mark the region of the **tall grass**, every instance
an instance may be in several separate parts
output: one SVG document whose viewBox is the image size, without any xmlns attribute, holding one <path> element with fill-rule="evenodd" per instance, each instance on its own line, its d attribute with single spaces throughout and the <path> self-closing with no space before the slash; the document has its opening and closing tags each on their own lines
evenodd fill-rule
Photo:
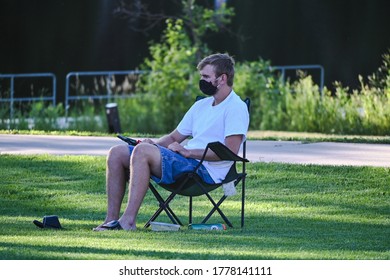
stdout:
<svg viewBox="0 0 390 280">
<path fill-rule="evenodd" d="M 350 92 L 348 88 L 344 88 L 340 83 L 336 83 L 336 90 L 333 94 L 329 89 L 324 88 L 322 95 L 318 86 L 314 84 L 310 76 L 302 77 L 298 82 L 287 86 L 292 89 L 284 93 L 284 101 L 282 96 L 280 102 L 285 102 L 285 112 L 279 112 L 284 115 L 285 128 L 290 131 L 313 132 L 317 132 L 337 134 L 384 135 L 390 135 L 390 96 L 383 91 L 364 84 L 362 76 L 360 77 L 361 89 Z"/>
</svg>

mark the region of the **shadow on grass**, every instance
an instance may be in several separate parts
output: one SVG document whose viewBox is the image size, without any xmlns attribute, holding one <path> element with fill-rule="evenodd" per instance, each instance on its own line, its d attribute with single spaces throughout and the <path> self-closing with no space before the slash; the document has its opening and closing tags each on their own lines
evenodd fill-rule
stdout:
<svg viewBox="0 0 390 280">
<path fill-rule="evenodd" d="M 108 248 L 104 249 L 100 248 L 63 246 L 47 245 L 47 246 L 28 244 L 16 244 L 8 242 L 0 242 L 0 248 L 8 250 L 7 259 L 36 259 L 40 260 L 69 259 L 74 259 L 78 260 L 87 259 L 106 259 L 108 255 L 110 259 L 163 259 L 196 260 L 219 259 L 237 259 L 237 255 L 226 253 L 221 256 L 217 256 L 211 252 L 207 253 L 193 253 L 187 252 L 185 253 L 160 250 L 128 249 L 112 249 Z M 263 259 L 267 257 L 262 257 L 256 254 L 249 254 L 245 255 L 247 259 Z"/>
</svg>

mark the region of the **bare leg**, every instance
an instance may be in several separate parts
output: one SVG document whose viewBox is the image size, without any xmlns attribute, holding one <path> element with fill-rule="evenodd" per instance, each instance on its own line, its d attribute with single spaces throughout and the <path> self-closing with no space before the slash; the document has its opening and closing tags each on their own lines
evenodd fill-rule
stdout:
<svg viewBox="0 0 390 280">
<path fill-rule="evenodd" d="M 128 230 L 134 230 L 136 227 L 136 219 L 138 212 L 149 186 L 150 175 L 152 174 L 158 177 L 161 177 L 161 156 L 159 148 L 153 145 L 145 143 L 141 143 L 134 148 L 130 161 L 130 171 L 129 194 L 127 207 L 119 221 L 123 229 Z"/>
<path fill-rule="evenodd" d="M 126 183 L 126 177 L 129 167 L 130 158 L 129 151 L 127 145 L 119 145 L 111 148 L 108 155 L 106 163 L 106 181 L 107 203 L 107 213 L 104 223 L 94 229 L 95 231 L 104 230 L 101 226 L 106 223 L 113 220 L 118 220 L 122 201 L 125 193 Z"/>
</svg>

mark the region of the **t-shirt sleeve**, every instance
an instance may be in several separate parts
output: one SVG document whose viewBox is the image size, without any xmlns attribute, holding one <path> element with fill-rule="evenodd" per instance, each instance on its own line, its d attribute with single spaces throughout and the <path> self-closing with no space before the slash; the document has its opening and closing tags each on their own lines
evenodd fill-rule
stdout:
<svg viewBox="0 0 390 280">
<path fill-rule="evenodd" d="M 242 106 L 239 106 L 235 108 L 231 108 L 231 109 L 227 111 L 225 122 L 225 129 L 224 133 L 225 138 L 232 135 L 242 135 L 244 136 L 243 141 L 246 139 L 246 135 L 248 130 L 249 122 L 249 114 L 245 103 L 243 103 Z"/>
<path fill-rule="evenodd" d="M 183 118 L 180 122 L 177 127 L 178 132 L 183 135 L 186 136 L 192 136 L 193 118 L 193 113 L 194 109 L 192 108 L 195 106 L 192 106 L 186 113 Z"/>
</svg>

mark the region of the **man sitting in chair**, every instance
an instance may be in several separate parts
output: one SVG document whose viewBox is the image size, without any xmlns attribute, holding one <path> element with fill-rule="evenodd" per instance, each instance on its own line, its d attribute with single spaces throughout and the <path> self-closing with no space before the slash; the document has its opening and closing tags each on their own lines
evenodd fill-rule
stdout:
<svg viewBox="0 0 390 280">
<path fill-rule="evenodd" d="M 149 186 L 150 178 L 158 183 L 169 184 L 173 183 L 178 174 L 194 170 L 202 156 L 208 143 L 218 141 L 224 144 L 232 151 L 237 154 L 246 137 L 249 123 L 249 114 L 246 105 L 232 89 L 234 76 L 234 59 L 226 54 L 213 54 L 203 59 L 197 66 L 200 73 L 199 87 L 202 92 L 210 97 L 202 99 L 194 104 L 185 115 L 175 130 L 169 134 L 162 137 L 156 141 L 149 139 L 144 140 L 136 146 L 118 145 L 111 148 L 107 158 L 106 180 L 107 202 L 107 213 L 104 223 L 95 228 L 96 231 L 114 229 L 135 230 L 137 214 Z M 204 162 L 197 172 L 206 183 L 220 183 L 225 177 L 231 166 L 231 162 L 221 161 L 216 154 L 210 150 L 207 154 Z M 127 207 L 120 217 L 120 210 L 122 201 L 125 193 L 126 183 L 129 177 L 129 194 Z M 193 137 L 184 147 L 180 144 L 189 137 Z"/>
</svg>

